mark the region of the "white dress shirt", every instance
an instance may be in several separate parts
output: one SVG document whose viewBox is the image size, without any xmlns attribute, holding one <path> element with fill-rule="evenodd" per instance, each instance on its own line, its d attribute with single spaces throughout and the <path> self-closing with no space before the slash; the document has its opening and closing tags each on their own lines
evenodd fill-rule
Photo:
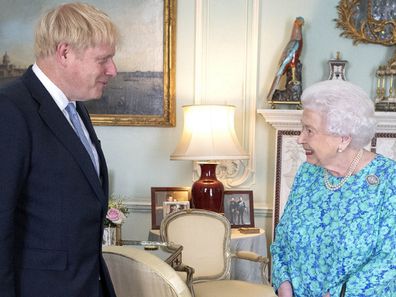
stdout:
<svg viewBox="0 0 396 297">
<path fill-rule="evenodd" d="M 70 102 L 76 105 L 76 102 L 68 99 L 65 95 L 41 70 L 35 62 L 32 68 L 33 71 L 40 81 L 44 86 L 50 94 L 53 99 L 66 118 L 69 123 L 74 130 L 74 127 L 71 122 L 69 115 L 66 110 L 66 107 Z M 78 115 L 84 134 L 88 140 L 92 150 L 97 167 L 100 173 L 99 160 L 97 151 L 91 140 L 88 132 L 80 116 Z"/>
</svg>

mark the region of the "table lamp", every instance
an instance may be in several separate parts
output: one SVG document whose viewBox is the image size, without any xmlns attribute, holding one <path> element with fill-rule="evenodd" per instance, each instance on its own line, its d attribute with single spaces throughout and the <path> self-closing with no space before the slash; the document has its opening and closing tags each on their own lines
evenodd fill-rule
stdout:
<svg viewBox="0 0 396 297">
<path fill-rule="evenodd" d="M 216 177 L 216 167 L 219 160 L 227 160 L 248 159 L 249 155 L 245 152 L 239 143 L 234 128 L 234 119 L 235 107 L 230 105 L 190 105 L 183 106 L 184 122 L 182 135 L 178 144 L 174 152 L 170 156 L 171 160 L 189 160 L 198 161 L 201 169 L 201 174 L 199 179 L 192 184 L 192 207 L 214 211 L 219 213 L 223 212 L 223 202 L 224 186 Z"/>
</svg>

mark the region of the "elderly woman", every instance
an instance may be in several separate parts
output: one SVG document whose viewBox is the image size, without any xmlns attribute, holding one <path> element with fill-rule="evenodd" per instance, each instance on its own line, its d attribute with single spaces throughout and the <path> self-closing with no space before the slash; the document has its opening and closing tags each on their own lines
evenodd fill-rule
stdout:
<svg viewBox="0 0 396 297">
<path fill-rule="evenodd" d="M 364 149 L 375 134 L 375 124 L 373 103 L 361 88 L 344 81 L 332 80 L 317 83 L 306 89 L 302 96 L 303 111 L 302 120 L 302 130 L 298 140 L 305 151 L 307 160 L 298 170 L 284 213 L 276 229 L 275 240 L 271 247 L 273 263 L 273 284 L 280 297 L 305 297 L 340 296 L 344 282 L 346 286 L 345 296 L 391 296 L 396 297 L 396 162 L 381 155 L 373 153 Z"/>
</svg>

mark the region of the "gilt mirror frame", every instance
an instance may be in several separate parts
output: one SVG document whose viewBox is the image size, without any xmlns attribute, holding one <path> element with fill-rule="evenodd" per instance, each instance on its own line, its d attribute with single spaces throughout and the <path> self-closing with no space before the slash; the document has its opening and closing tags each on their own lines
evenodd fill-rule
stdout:
<svg viewBox="0 0 396 297">
<path fill-rule="evenodd" d="M 384 3 L 380 0 L 340 0 L 340 1 L 337 7 L 338 15 L 338 19 L 335 19 L 337 27 L 343 30 L 341 36 L 353 39 L 353 44 L 364 43 L 372 43 L 390 46 L 396 44 L 396 4 L 393 8 L 393 3 L 389 2 Z"/>
</svg>

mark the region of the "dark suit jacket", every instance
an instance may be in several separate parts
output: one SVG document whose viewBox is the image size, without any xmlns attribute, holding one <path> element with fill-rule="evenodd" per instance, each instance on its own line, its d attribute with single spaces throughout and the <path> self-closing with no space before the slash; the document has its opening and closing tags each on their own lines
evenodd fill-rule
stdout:
<svg viewBox="0 0 396 297">
<path fill-rule="evenodd" d="M 82 118 L 99 155 L 101 171 L 99 179 L 89 156 L 73 129 L 50 95 L 30 68 L 22 77 L 6 87 L 0 89 L 0 156 L 2 160 L 0 166 L 0 297 L 99 297 L 99 276 L 110 296 L 115 296 L 106 266 L 101 255 L 101 241 L 103 229 L 103 219 L 106 213 L 108 201 L 108 177 L 106 163 L 98 140 L 86 110 L 82 103 L 77 103 L 77 109 Z"/>
</svg>

